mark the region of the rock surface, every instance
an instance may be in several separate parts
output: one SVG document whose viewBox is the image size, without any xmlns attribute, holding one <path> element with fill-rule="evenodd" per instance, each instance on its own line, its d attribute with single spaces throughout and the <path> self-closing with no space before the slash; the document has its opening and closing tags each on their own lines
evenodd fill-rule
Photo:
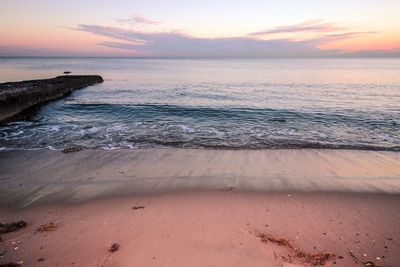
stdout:
<svg viewBox="0 0 400 267">
<path fill-rule="evenodd" d="M 97 75 L 78 76 L 72 75 L 66 76 L 59 76 L 55 78 L 47 79 L 16 82 L 0 83 L 0 122 L 10 118 L 33 106 L 52 100 L 60 98 L 70 93 L 75 90 L 99 83 L 103 82 L 102 77 Z"/>
</svg>

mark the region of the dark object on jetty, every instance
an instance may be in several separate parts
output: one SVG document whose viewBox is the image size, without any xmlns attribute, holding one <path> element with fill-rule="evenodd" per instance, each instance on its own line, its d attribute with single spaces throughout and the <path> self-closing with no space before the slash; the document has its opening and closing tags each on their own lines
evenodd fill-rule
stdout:
<svg viewBox="0 0 400 267">
<path fill-rule="evenodd" d="M 0 83 L 0 122 L 10 118 L 33 106 L 63 97 L 75 90 L 99 83 L 103 82 L 102 77 L 97 75 L 84 76 L 72 75 L 59 76 L 51 79 L 36 80 L 17 82 Z"/>
</svg>

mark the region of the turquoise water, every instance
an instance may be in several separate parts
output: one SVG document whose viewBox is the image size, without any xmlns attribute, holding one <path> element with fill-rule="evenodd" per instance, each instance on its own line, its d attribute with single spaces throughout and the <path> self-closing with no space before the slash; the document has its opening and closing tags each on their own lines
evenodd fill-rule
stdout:
<svg viewBox="0 0 400 267">
<path fill-rule="evenodd" d="M 100 74 L 105 79 L 104 83 L 77 91 L 63 100 L 53 102 L 43 107 L 28 119 L 13 122 L 0 126 L 0 149 L 27 149 L 46 148 L 59 149 L 71 145 L 108 149 L 119 148 L 180 147 L 187 148 L 248 148 L 252 149 L 267 148 L 348 148 L 374 150 L 400 150 L 400 59 L 137 59 L 95 58 L 91 59 L 69 58 L 2 58 L 0 62 L 0 82 L 53 77 L 69 69 L 74 74 Z"/>
</svg>

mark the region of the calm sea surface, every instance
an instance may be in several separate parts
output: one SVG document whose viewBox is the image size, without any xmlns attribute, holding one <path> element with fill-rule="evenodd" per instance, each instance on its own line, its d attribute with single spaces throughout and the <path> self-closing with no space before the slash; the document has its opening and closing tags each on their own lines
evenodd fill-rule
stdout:
<svg viewBox="0 0 400 267">
<path fill-rule="evenodd" d="M 70 145 L 109 149 L 120 148 L 180 147 L 187 148 L 303 148 L 307 147 L 322 148 L 346 148 L 400 151 L 400 59 L 113 59 L 47 58 L 25 59 L 1 58 L 0 63 L 0 82 L 53 77 L 67 70 L 75 74 L 101 74 L 105 83 L 76 91 L 66 98 L 46 105 L 33 114 L 31 118 L 0 125 L 0 149 L 30 149 L 43 148 L 60 149 Z"/>
</svg>

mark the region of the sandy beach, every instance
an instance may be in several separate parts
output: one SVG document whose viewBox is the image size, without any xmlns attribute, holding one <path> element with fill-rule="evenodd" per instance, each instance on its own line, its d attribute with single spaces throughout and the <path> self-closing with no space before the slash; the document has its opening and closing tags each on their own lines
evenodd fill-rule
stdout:
<svg viewBox="0 0 400 267">
<path fill-rule="evenodd" d="M 2 151 L 0 155 L 1 221 L 8 222 L 22 220 L 27 222 L 27 226 L 20 230 L 2 235 L 0 263 L 18 262 L 25 266 L 322 266 L 397 266 L 400 261 L 400 182 L 400 157 L 399 153 L 342 150 L 219 150 L 152 149 L 148 150 L 87 150 L 66 154 L 59 151 Z M 114 242 L 120 247 L 114 252 L 109 251 Z"/>
<path fill-rule="evenodd" d="M 51 1 L 2 0 L 1 4 L 0 45 L 0 267 L 289 267 L 400 267 L 400 22 L 399 18 L 400 0 L 363 1 L 213 1 L 119 0 Z"/>
</svg>

